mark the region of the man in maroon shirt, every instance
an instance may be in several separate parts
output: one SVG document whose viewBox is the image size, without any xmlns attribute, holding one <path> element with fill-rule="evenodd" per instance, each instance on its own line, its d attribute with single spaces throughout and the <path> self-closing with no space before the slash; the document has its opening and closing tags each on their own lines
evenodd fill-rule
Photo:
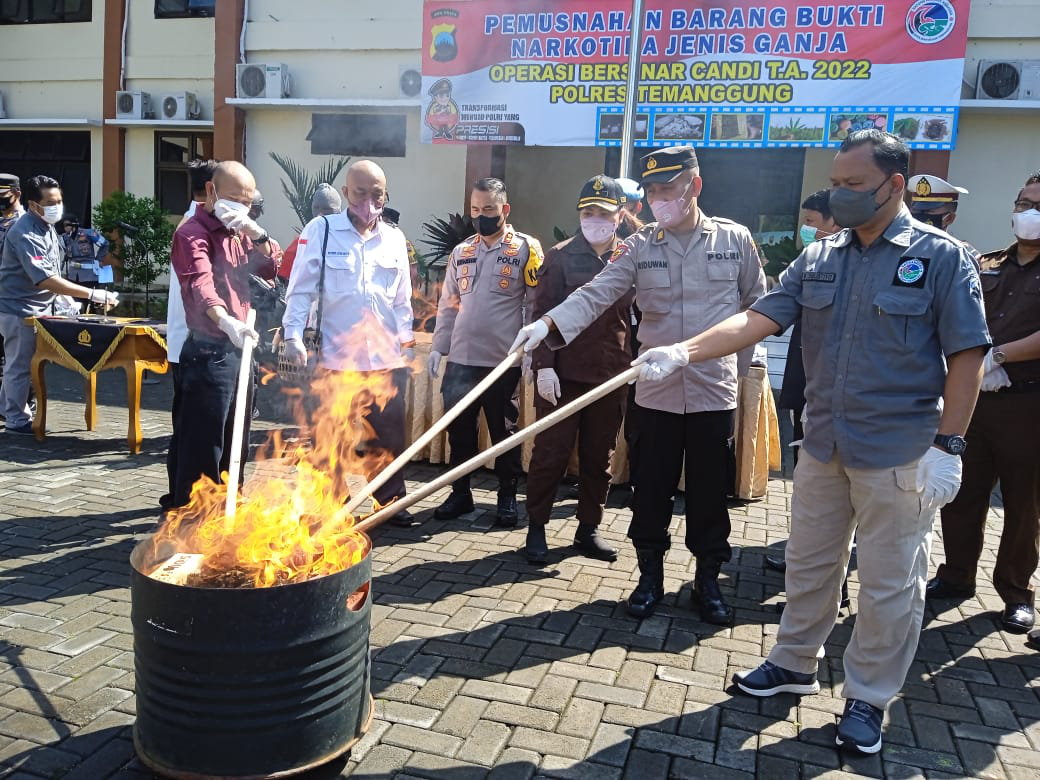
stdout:
<svg viewBox="0 0 1040 780">
<path fill-rule="evenodd" d="M 175 232 L 170 256 L 182 293 L 189 334 L 181 353 L 181 400 L 176 439 L 176 473 L 171 504 L 175 508 L 188 503 L 192 486 L 203 474 L 218 482 L 222 472 L 228 470 L 237 380 L 244 338 L 257 339 L 257 333 L 245 324 L 250 305 L 249 272 L 272 279 L 276 269 L 269 252 L 254 253 L 252 265 L 243 242 L 248 240 L 258 247 L 270 246 L 267 234 L 248 214 L 256 188 L 253 175 L 240 162 L 219 163 L 210 182 L 206 183 L 206 202 Z M 249 421 L 247 414 L 243 442 L 247 448 Z"/>
</svg>

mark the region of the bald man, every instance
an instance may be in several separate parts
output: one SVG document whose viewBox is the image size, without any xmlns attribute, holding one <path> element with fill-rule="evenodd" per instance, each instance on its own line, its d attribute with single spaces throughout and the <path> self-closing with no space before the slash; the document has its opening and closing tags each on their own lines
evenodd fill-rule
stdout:
<svg viewBox="0 0 1040 780">
<path fill-rule="evenodd" d="M 221 473 L 228 470 L 237 380 L 245 337 L 257 338 L 257 333 L 245 324 L 250 306 L 249 273 L 272 279 L 276 270 L 274 259 L 260 251 L 248 254 L 243 242 L 262 247 L 270 244 L 267 234 L 248 214 L 257 188 L 253 175 L 237 161 L 217 164 L 212 180 L 206 183 L 206 201 L 175 231 L 170 258 L 180 286 L 189 333 L 180 355 L 180 385 L 181 397 L 171 442 L 174 470 L 170 508 L 187 505 L 193 484 L 203 475 L 219 482 Z M 243 463 L 247 453 L 249 418 L 247 414 L 243 442 Z"/>
<path fill-rule="evenodd" d="M 372 161 L 360 160 L 349 166 L 342 192 L 348 208 L 341 213 L 317 217 L 308 224 L 301 235 L 297 257 L 290 276 L 283 321 L 286 357 L 300 365 L 309 359 L 302 339 L 314 301 L 320 301 L 320 347 L 317 358 L 318 367 L 332 372 L 356 372 L 369 378 L 374 374 L 385 375 L 397 392 L 382 408 L 372 403 L 366 418 L 374 434 L 364 445 L 365 449 L 389 451 L 395 457 L 405 449 L 405 393 L 414 344 L 408 245 L 399 227 L 381 218 L 388 188 L 384 171 Z M 405 495 L 405 481 L 400 471 L 373 495 L 382 507 Z M 409 525 L 410 517 L 405 510 L 392 519 L 398 525 Z M 322 428 L 314 425 L 314 436 L 321 436 Z M 376 476 L 375 470 L 365 476 L 370 480 Z"/>
</svg>

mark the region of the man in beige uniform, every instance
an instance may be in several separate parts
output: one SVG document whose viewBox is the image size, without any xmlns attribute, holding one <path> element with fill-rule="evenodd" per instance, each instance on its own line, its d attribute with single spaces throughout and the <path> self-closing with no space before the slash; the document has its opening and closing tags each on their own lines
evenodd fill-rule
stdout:
<svg viewBox="0 0 1040 780">
<path fill-rule="evenodd" d="M 498 179 L 488 178 L 477 181 L 471 194 L 471 216 L 478 233 L 455 247 L 450 258 L 440 299 L 428 371 L 432 377 L 438 376 L 443 356 L 448 355 L 442 386 L 445 408 L 453 406 L 508 355 L 510 338 L 522 325 L 531 300 L 528 289 L 535 287 L 543 253 L 538 240 L 514 230 L 508 223 L 510 208 L 504 183 Z M 448 427 L 451 465 L 457 465 L 478 454 L 477 415 L 482 408 L 492 441 L 496 443 L 516 431 L 519 411 L 515 397 L 521 369 L 516 367 L 507 371 Z M 517 522 L 516 486 L 521 469 L 519 449 L 514 449 L 496 458 L 495 469 L 499 482 L 496 523 L 513 527 Z M 435 513 L 437 519 L 453 519 L 474 510 L 468 475 L 455 481 L 451 495 Z"/>
<path fill-rule="evenodd" d="M 751 234 L 746 228 L 727 219 L 707 217 L 696 205 L 702 184 L 694 148 L 685 146 L 654 152 L 641 159 L 641 181 L 657 222 L 646 225 L 617 248 L 605 270 L 538 321 L 524 329 L 515 341 L 531 350 L 547 336 L 551 348 L 566 345 L 634 286 L 642 318 L 639 334 L 643 349 L 657 347 L 691 337 L 749 306 L 765 292 L 765 279 Z M 650 615 L 663 596 L 663 562 L 670 543 L 668 528 L 672 517 L 673 499 L 685 459 L 686 493 L 686 546 L 698 558 L 693 597 L 703 620 L 720 625 L 731 624 L 734 614 L 721 595 L 717 581 L 721 564 L 731 559 L 727 495 L 730 485 L 728 465 L 737 393 L 737 357 L 727 356 L 684 369 L 661 382 L 637 384 L 633 441 L 635 467 L 633 517 L 628 534 L 636 549 L 641 577 L 628 602 L 629 611 L 638 618 Z"/>
</svg>

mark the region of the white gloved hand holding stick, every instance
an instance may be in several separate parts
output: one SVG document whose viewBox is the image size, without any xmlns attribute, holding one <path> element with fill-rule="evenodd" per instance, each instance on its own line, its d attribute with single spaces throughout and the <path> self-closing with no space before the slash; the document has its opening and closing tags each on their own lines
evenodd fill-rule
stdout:
<svg viewBox="0 0 1040 780">
<path fill-rule="evenodd" d="M 509 349 L 510 354 L 523 344 L 525 352 L 532 352 L 549 334 L 549 326 L 544 320 L 539 319 L 534 322 L 522 328 L 518 333 L 514 341 Z"/>
<path fill-rule="evenodd" d="M 225 333 L 236 348 L 242 349 L 245 343 L 247 337 L 253 340 L 254 345 L 259 339 L 259 334 L 250 326 L 232 317 L 226 313 L 222 313 L 217 321 L 218 327 Z"/>
<path fill-rule="evenodd" d="M 680 343 L 667 346 L 652 348 L 647 350 L 631 363 L 632 366 L 641 366 L 639 381 L 660 381 L 689 363 L 689 353 L 685 345 Z"/>
<path fill-rule="evenodd" d="M 538 395 L 549 403 L 556 406 L 561 396 L 561 390 L 559 378 L 554 369 L 550 368 L 538 369 L 536 385 Z"/>
<path fill-rule="evenodd" d="M 922 493 L 922 506 L 937 510 L 954 499 L 960 487 L 962 475 L 962 463 L 961 456 L 950 454 L 932 445 L 918 463 L 916 486 Z"/>
</svg>

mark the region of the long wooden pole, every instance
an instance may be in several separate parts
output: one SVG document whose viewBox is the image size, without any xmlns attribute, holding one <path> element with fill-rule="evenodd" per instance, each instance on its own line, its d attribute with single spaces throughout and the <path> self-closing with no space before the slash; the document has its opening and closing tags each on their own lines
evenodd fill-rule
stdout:
<svg viewBox="0 0 1040 780">
<path fill-rule="evenodd" d="M 235 405 L 225 508 L 225 524 L 230 526 L 236 514 L 238 489 L 242 465 L 242 452 L 246 406 L 249 394 L 248 389 L 252 374 L 252 357 L 254 342 L 250 335 L 246 335 L 243 344 L 240 368 L 237 380 L 236 403 Z M 251 308 L 247 315 L 246 324 L 250 329 L 254 329 L 256 318 L 256 310 Z"/>
<path fill-rule="evenodd" d="M 368 517 L 355 527 L 359 530 L 367 533 L 394 515 L 478 468 L 485 462 L 519 445 L 560 421 L 638 378 L 641 366 L 631 368 L 558 409 L 531 425 L 517 432 L 416 490 Z"/>
<path fill-rule="evenodd" d="M 522 346 L 509 355 L 459 401 L 449 409 L 418 439 L 385 468 L 370 482 L 358 490 L 346 505 L 346 512 L 354 512 L 357 508 L 363 502 L 402 468 L 417 454 L 439 435 L 468 407 L 473 403 L 507 371 L 519 361 L 523 353 Z"/>
</svg>

